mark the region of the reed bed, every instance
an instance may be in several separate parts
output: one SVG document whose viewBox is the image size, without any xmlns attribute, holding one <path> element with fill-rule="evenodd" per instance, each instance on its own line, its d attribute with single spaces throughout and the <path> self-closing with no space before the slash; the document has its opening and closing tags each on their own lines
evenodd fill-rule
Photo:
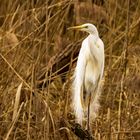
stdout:
<svg viewBox="0 0 140 140">
<path fill-rule="evenodd" d="M 89 22 L 95 24 L 99 31 L 100 36 L 103 40 L 105 45 L 105 68 L 102 93 L 100 101 L 101 105 L 99 115 L 92 124 L 93 134 L 96 140 L 140 140 L 140 51 L 140 0 L 128 0 L 122 1 L 108 0 L 104 1 L 92 0 L 30 0 L 24 1 L 20 0 L 0 0 L 0 88 L 0 139 L 3 140 L 59 140 L 76 140 L 80 139 L 71 131 L 70 123 L 74 123 L 74 114 L 71 108 L 71 87 L 72 77 L 81 43 L 87 34 L 76 31 L 68 31 L 67 28 L 71 26 Z"/>
</svg>

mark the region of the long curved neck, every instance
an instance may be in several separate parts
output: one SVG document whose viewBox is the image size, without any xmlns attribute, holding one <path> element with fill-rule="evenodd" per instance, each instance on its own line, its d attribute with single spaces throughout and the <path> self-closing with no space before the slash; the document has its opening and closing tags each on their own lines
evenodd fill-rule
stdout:
<svg viewBox="0 0 140 140">
<path fill-rule="evenodd" d="M 88 33 L 98 38 L 99 38 L 99 34 L 97 30 L 98 29 L 96 29 L 88 31 Z"/>
<path fill-rule="evenodd" d="M 93 39 L 94 38 L 95 43 L 97 39 L 98 41 L 99 36 L 98 31 L 96 32 L 95 32 L 91 33 L 93 32 L 89 33 L 89 37 L 90 35 Z"/>
</svg>

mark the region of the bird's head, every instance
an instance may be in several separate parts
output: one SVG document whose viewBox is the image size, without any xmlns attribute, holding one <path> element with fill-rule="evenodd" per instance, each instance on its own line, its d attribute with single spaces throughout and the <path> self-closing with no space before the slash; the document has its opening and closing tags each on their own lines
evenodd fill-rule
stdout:
<svg viewBox="0 0 140 140">
<path fill-rule="evenodd" d="M 88 32 L 90 34 L 97 35 L 98 37 L 98 32 L 96 27 L 92 24 L 88 23 L 85 23 L 87 24 L 83 24 L 78 26 L 69 27 L 68 29 L 78 29 L 79 30 Z"/>
</svg>

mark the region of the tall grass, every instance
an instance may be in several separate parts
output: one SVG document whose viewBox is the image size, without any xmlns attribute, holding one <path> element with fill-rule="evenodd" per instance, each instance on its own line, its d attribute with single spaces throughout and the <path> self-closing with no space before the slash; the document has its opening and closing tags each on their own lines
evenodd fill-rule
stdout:
<svg viewBox="0 0 140 140">
<path fill-rule="evenodd" d="M 121 1 L 109 0 L 105 1 L 89 0 L 85 1 L 75 0 L 76 1 L 68 0 L 30 0 L 26 1 L 10 0 L 0 0 L 0 82 L 0 139 L 5 140 L 23 139 L 34 140 L 62 139 L 77 140 L 77 136 L 71 131 L 71 124 L 74 124 L 74 115 L 71 109 L 71 82 L 74 69 L 81 42 L 87 34 L 75 31 L 70 32 L 66 28 L 75 25 L 90 22 L 96 25 L 103 40 L 105 45 L 105 52 L 106 58 L 104 78 L 104 85 L 100 101 L 101 105 L 99 115 L 92 125 L 93 129 L 93 134 L 97 140 L 140 140 L 140 57 L 140 37 L 139 33 L 140 29 L 140 4 L 139 0 L 132 1 L 132 0 Z"/>
</svg>

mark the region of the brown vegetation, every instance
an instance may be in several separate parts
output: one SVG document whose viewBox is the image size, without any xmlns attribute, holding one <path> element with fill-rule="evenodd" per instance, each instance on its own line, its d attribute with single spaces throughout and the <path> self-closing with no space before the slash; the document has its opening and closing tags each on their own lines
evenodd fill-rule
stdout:
<svg viewBox="0 0 140 140">
<path fill-rule="evenodd" d="M 102 95 L 100 100 L 101 104 L 99 115 L 92 125 L 93 129 L 93 134 L 97 140 L 140 140 L 140 52 L 140 4 L 139 0 L 129 0 L 121 1 L 109 0 L 105 1 L 91 0 L 45 0 L 30 0 L 26 1 L 18 0 L 0 0 L 0 87 L 0 139 L 5 140 L 22 140 L 26 139 L 31 140 L 49 140 L 47 139 L 75 140 L 79 138 L 71 131 L 74 123 L 74 115 L 71 106 L 71 82 L 76 60 L 80 47 L 81 41 L 85 38 L 86 34 L 78 31 L 68 31 L 67 27 L 88 22 L 92 23 L 96 25 L 103 40 L 105 45 L 105 52 L 106 58 L 104 78 L 104 86 L 102 91 Z"/>
</svg>

